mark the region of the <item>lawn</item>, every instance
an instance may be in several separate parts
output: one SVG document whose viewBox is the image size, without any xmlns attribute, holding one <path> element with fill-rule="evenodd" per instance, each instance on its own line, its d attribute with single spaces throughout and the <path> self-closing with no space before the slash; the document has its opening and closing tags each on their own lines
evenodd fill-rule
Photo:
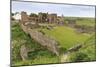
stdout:
<svg viewBox="0 0 100 67">
<path fill-rule="evenodd" d="M 46 29 L 42 29 L 42 31 L 46 33 L 46 35 L 50 36 L 51 37 L 57 41 L 58 41 L 61 47 L 68 49 L 73 46 L 79 44 L 83 43 L 84 41 L 88 39 L 91 35 L 89 34 L 80 34 L 75 31 L 75 29 L 68 27 L 64 26 L 60 26 L 58 27 L 53 28 L 55 29 L 50 30 Z"/>
</svg>

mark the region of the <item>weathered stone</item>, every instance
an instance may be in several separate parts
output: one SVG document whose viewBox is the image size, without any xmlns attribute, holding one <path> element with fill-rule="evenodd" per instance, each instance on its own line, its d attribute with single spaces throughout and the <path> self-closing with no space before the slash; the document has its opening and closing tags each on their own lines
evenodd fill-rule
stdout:
<svg viewBox="0 0 100 67">
<path fill-rule="evenodd" d="M 33 39 L 42 45 L 42 46 L 47 47 L 48 50 L 54 53 L 58 56 L 59 55 L 58 46 L 57 48 L 58 43 L 53 39 L 52 39 L 49 37 L 44 35 L 40 32 L 33 30 L 35 31 L 30 30 L 29 33 L 32 39 Z"/>
<path fill-rule="evenodd" d="M 43 33 L 36 30 L 35 30 L 38 25 L 42 26 L 40 25 L 43 25 L 40 23 L 47 23 L 45 22 L 50 23 L 57 23 L 58 22 L 57 19 L 57 17 L 58 19 L 57 14 L 53 14 L 43 13 L 39 13 L 37 17 L 32 17 L 28 16 L 26 12 L 22 12 L 21 14 L 22 20 L 21 18 L 22 22 L 20 25 L 24 32 L 30 35 L 32 39 L 33 39 L 42 45 L 42 46 L 47 47 L 47 49 L 58 56 L 59 54 L 58 42 L 54 40 L 54 39 L 49 37 L 49 36 L 44 35 Z M 51 30 L 53 27 L 49 26 L 47 26 L 47 29 Z M 63 19 L 61 17 L 60 19 L 61 25 L 63 23 Z"/>
<path fill-rule="evenodd" d="M 26 45 L 22 45 L 20 49 L 20 55 L 23 61 L 27 60 L 28 58 L 28 53 L 27 55 L 28 52 L 26 47 L 24 46 Z"/>
<path fill-rule="evenodd" d="M 82 33 L 90 33 L 95 32 L 95 27 L 82 25 L 75 25 L 75 27 L 77 31 L 77 32 Z"/>
<path fill-rule="evenodd" d="M 21 26 L 24 32 L 25 32 L 30 35 L 32 39 L 33 39 L 42 45 L 42 46 L 47 47 L 48 50 L 52 52 L 58 56 L 59 55 L 59 51 L 57 50 L 59 50 L 58 45 L 58 43 L 53 39 L 45 35 L 38 31 L 34 29 L 27 28 L 27 26 L 25 26 L 22 24 Z"/>
<path fill-rule="evenodd" d="M 28 18 L 28 16 L 26 12 L 21 12 L 21 22 L 24 24 L 29 21 Z"/>
<path fill-rule="evenodd" d="M 21 12 L 21 20 L 24 25 L 26 22 L 30 22 L 31 24 L 31 22 L 40 23 L 54 23 L 59 24 L 57 23 L 63 24 L 64 20 L 63 21 L 63 16 L 59 18 L 57 15 L 58 14 L 53 13 L 51 14 L 45 13 L 41 13 L 41 12 L 37 15 L 39 16 L 28 16 L 26 12 Z"/>
<path fill-rule="evenodd" d="M 80 45 L 77 45 L 69 49 L 68 52 L 72 52 L 77 51 L 82 47 L 82 44 L 78 44 Z"/>
</svg>

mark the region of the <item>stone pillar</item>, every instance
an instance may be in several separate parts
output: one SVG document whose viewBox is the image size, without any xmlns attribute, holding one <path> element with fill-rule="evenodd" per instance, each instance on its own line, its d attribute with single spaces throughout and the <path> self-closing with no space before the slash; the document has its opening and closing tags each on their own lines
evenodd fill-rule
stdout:
<svg viewBox="0 0 100 67">
<path fill-rule="evenodd" d="M 57 14 L 50 14 L 49 17 L 49 23 L 57 23 Z"/>
<path fill-rule="evenodd" d="M 28 58 L 28 52 L 25 46 L 26 45 L 22 45 L 20 49 L 20 55 L 23 61 L 27 60 Z"/>
<path fill-rule="evenodd" d="M 24 25 L 26 21 L 27 23 L 28 21 L 28 17 L 27 13 L 23 11 L 22 13 L 21 11 L 21 21 Z"/>
<path fill-rule="evenodd" d="M 38 22 L 41 23 L 42 23 L 42 15 L 41 11 L 38 15 Z"/>
</svg>

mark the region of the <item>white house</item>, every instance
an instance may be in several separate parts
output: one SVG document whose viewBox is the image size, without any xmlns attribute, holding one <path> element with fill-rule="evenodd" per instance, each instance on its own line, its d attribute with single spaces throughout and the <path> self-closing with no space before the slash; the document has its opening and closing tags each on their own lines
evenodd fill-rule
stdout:
<svg viewBox="0 0 100 67">
<path fill-rule="evenodd" d="M 16 14 L 13 15 L 15 16 L 11 16 L 16 20 L 20 20 L 21 18 L 21 14 L 20 13 L 16 13 Z"/>
</svg>

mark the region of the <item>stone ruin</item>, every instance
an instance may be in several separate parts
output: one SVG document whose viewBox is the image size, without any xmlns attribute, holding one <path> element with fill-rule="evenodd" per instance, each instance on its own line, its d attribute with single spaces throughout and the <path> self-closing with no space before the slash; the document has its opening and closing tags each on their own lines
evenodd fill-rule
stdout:
<svg viewBox="0 0 100 67">
<path fill-rule="evenodd" d="M 53 24 L 51 23 L 55 24 L 53 23 L 58 24 L 63 24 L 64 23 L 63 16 L 62 17 L 60 16 L 56 16 L 58 15 L 54 13 L 50 14 L 46 13 L 40 13 L 42 12 L 38 13 L 38 16 L 37 17 L 35 16 L 30 17 L 29 14 L 28 16 L 26 12 L 21 12 L 21 18 L 22 16 L 21 21 L 22 22 L 24 22 L 24 24 L 28 22 L 31 24 L 38 23 L 44 23 Z"/>
<path fill-rule="evenodd" d="M 41 46 L 44 46 L 45 47 L 50 51 L 58 56 L 59 56 L 59 46 L 58 48 L 59 43 L 52 38 L 50 38 L 50 37 L 45 35 L 39 31 L 38 30 L 37 31 L 35 27 L 37 24 L 37 27 L 40 22 L 40 24 L 43 23 L 57 23 L 57 15 L 55 14 L 51 14 L 50 15 L 48 14 L 43 13 L 45 14 L 42 13 L 39 13 L 39 16 L 37 17 L 29 17 L 26 12 L 22 12 L 21 15 L 21 21 L 20 25 L 23 31 L 31 37 L 32 39 L 41 44 Z M 43 16 L 44 15 L 46 16 Z M 34 28 L 31 28 L 32 27 Z"/>
<path fill-rule="evenodd" d="M 25 23 L 29 21 L 28 16 L 26 13 L 27 12 L 21 12 L 21 23 L 25 25 Z"/>
<path fill-rule="evenodd" d="M 64 19 L 63 14 L 62 16 L 58 16 L 57 20 L 57 24 L 62 25 L 66 24 L 64 23 Z"/>
<path fill-rule="evenodd" d="M 77 32 L 82 33 L 90 33 L 95 32 L 95 27 L 82 25 L 75 25 L 75 27 L 77 31 Z"/>
<path fill-rule="evenodd" d="M 68 21 L 67 25 L 71 27 L 75 28 L 78 33 L 90 33 L 95 32 L 95 27 L 83 25 L 80 25 L 76 24 L 77 19 L 68 19 L 70 20 L 66 20 Z"/>
<path fill-rule="evenodd" d="M 24 46 L 26 45 L 22 45 L 20 49 L 20 55 L 23 61 L 27 60 L 28 58 L 28 52 L 26 47 Z"/>
<path fill-rule="evenodd" d="M 59 44 L 59 43 L 52 38 L 51 38 L 48 36 L 47 36 L 40 32 L 34 29 L 32 29 L 22 24 L 21 23 L 21 27 L 24 32 L 29 35 L 30 35 L 31 38 L 37 42 L 41 44 L 41 46 L 44 46 L 45 47 L 50 51 L 58 56 L 59 56 L 59 46 L 58 48 Z"/>
</svg>

